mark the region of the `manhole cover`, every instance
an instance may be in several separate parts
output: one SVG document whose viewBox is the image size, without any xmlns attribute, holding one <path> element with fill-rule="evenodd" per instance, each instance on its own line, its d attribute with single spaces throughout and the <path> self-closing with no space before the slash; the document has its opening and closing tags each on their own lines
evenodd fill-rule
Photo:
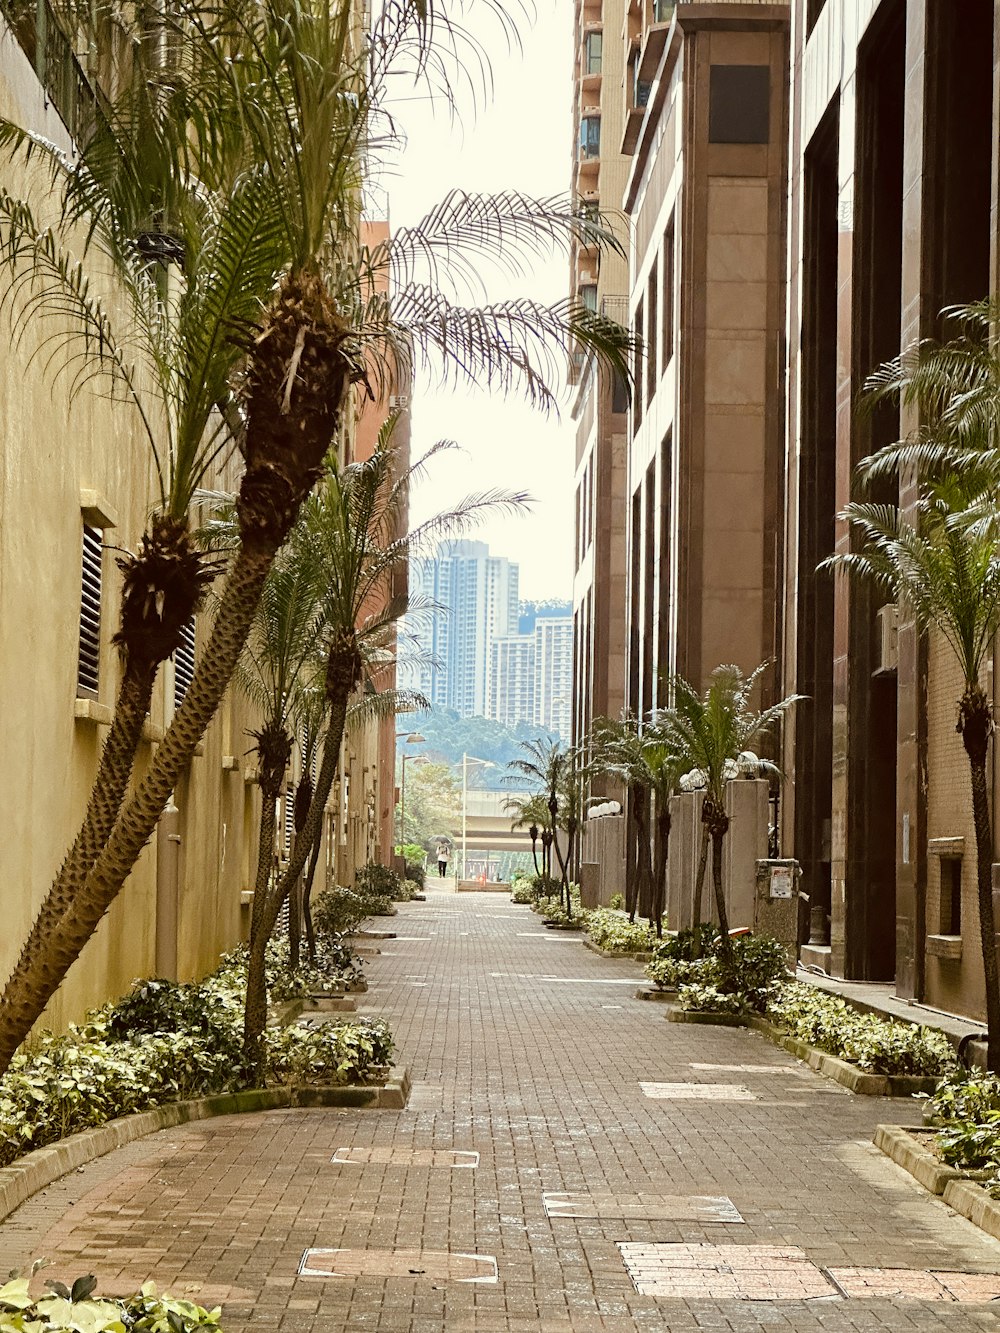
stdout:
<svg viewBox="0 0 1000 1333">
<path fill-rule="evenodd" d="M 1000 1298 L 1000 1275 L 918 1270 L 849 1267 L 828 1269 L 830 1275 L 847 1296 L 857 1298 L 881 1297 L 965 1303 L 985 1303 Z"/>
<path fill-rule="evenodd" d="M 476 1151 L 421 1149 L 402 1147 L 379 1146 L 368 1148 L 338 1148 L 331 1160 L 335 1164 L 377 1164 L 461 1168 L 475 1168 L 479 1166 L 480 1154 Z"/>
<path fill-rule="evenodd" d="M 353 1278 L 361 1276 L 392 1278 L 420 1277 L 432 1280 L 471 1283 L 497 1283 L 497 1260 L 492 1256 L 424 1250 L 375 1250 L 312 1248 L 304 1251 L 298 1270 L 299 1276 L 329 1278 Z"/>
<path fill-rule="evenodd" d="M 828 1298 L 837 1294 L 833 1285 L 814 1264 L 810 1263 L 801 1249 L 788 1247 L 623 1242 L 618 1244 L 626 1268 L 639 1294 L 663 1297 L 752 1300 L 762 1301 Z"/>
<path fill-rule="evenodd" d="M 553 1217 L 600 1218 L 624 1220 L 679 1221 L 696 1221 L 706 1223 L 742 1223 L 743 1219 L 727 1196 L 614 1195 L 609 1193 L 549 1193 L 542 1194 L 546 1213 Z"/>
<path fill-rule="evenodd" d="M 683 1083 L 640 1082 L 640 1087 L 645 1096 L 654 1099 L 688 1099 L 742 1101 L 758 1100 L 755 1094 L 742 1085 Z"/>
</svg>

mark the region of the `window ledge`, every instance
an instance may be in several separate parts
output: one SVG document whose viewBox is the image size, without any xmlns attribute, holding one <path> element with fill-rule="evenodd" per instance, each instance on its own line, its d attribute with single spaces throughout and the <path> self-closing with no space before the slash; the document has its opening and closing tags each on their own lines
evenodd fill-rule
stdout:
<svg viewBox="0 0 1000 1333">
<path fill-rule="evenodd" d="M 117 515 L 105 497 L 96 490 L 88 489 L 80 489 L 80 507 L 85 524 L 101 530 L 118 527 Z"/>
<path fill-rule="evenodd" d="M 931 838 L 928 842 L 928 853 L 933 856 L 954 858 L 964 856 L 965 846 L 965 836 Z"/>
<path fill-rule="evenodd" d="M 926 952 L 929 956 L 947 960 L 960 960 L 962 956 L 962 936 L 937 934 L 926 936 L 925 944 Z"/>
<path fill-rule="evenodd" d="M 153 724 L 148 718 L 144 721 L 140 738 L 145 742 L 150 743 L 158 743 L 162 741 L 164 736 L 164 727 Z"/>
<path fill-rule="evenodd" d="M 228 755 L 223 755 L 221 762 L 221 766 L 224 771 L 237 771 L 239 768 L 239 761 L 236 756 Z"/>
<path fill-rule="evenodd" d="M 113 714 L 112 708 L 93 699 L 77 697 L 74 701 L 74 716 L 76 720 L 87 722 L 98 725 L 111 725 Z"/>
</svg>

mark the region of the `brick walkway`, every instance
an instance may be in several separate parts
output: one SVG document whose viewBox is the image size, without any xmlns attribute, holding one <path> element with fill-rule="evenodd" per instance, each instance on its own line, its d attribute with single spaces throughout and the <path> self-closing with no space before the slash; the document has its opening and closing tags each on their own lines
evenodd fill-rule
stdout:
<svg viewBox="0 0 1000 1333">
<path fill-rule="evenodd" d="M 879 1120 L 918 1121 L 915 1105 L 860 1098 L 811 1073 L 753 1033 L 666 1024 L 660 1006 L 633 1000 L 637 968 L 598 957 L 499 896 L 430 894 L 426 903 L 405 906 L 394 923 L 399 934 L 370 965 L 366 1010 L 388 1016 L 415 1084 L 406 1111 L 290 1111 L 215 1120 L 160 1133 L 93 1164 L 43 1192 L 0 1228 L 0 1271 L 46 1256 L 56 1277 L 96 1272 L 102 1292 L 122 1291 L 149 1277 L 176 1293 L 225 1304 L 223 1328 L 318 1333 L 370 1330 L 388 1333 L 537 1333 L 646 1330 L 959 1331 L 995 1324 L 995 1306 L 951 1302 L 990 1293 L 972 1280 L 924 1273 L 1000 1273 L 1000 1246 L 931 1198 L 870 1146 Z M 914 1270 L 925 1300 L 889 1297 L 910 1275 L 862 1273 L 873 1268 Z M 337 1278 L 297 1275 L 306 1249 L 351 1253 L 311 1255 L 311 1269 L 356 1274 Z M 839 1273 L 845 1289 L 878 1294 L 843 1300 L 823 1270 Z M 479 1167 L 451 1166 L 450 1150 L 480 1154 Z M 639 1294 L 666 1280 L 680 1296 Z M 686 1093 L 639 1084 L 697 1085 Z"/>
</svg>

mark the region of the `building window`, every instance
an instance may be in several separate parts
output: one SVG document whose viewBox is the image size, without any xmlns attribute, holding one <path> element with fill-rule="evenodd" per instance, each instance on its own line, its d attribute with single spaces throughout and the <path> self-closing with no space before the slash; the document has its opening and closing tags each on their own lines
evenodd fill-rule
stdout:
<svg viewBox="0 0 1000 1333">
<path fill-rule="evenodd" d="M 658 274 L 656 257 L 654 258 L 647 285 L 647 314 L 648 320 L 647 339 L 646 388 L 647 406 L 655 394 L 658 373 L 657 347 L 658 341 Z"/>
<path fill-rule="evenodd" d="M 581 119 L 580 134 L 580 145 L 581 153 L 584 158 L 597 158 L 600 154 L 601 120 L 600 116 L 587 116 Z"/>
<path fill-rule="evenodd" d="M 580 286 L 579 290 L 580 300 L 587 310 L 596 313 L 597 309 L 597 284 L 585 283 Z"/>
<path fill-rule="evenodd" d="M 636 309 L 633 328 L 634 346 L 634 379 L 635 391 L 633 397 L 634 420 L 633 427 L 633 433 L 638 430 L 642 420 L 643 408 L 642 376 L 644 331 L 644 304 L 641 300 Z"/>
<path fill-rule="evenodd" d="M 674 313 L 675 239 L 674 218 L 672 214 L 665 231 L 663 243 L 662 342 L 662 359 L 664 372 L 672 357 L 674 349 Z"/>
<path fill-rule="evenodd" d="M 602 32 L 591 32 L 586 35 L 585 46 L 585 58 L 584 67 L 586 75 L 596 75 L 601 73 L 602 67 Z"/>
<path fill-rule="evenodd" d="M 103 530 L 84 524 L 82 550 L 82 566 L 77 691 L 78 697 L 97 699 L 99 684 L 103 549 Z"/>
<path fill-rule="evenodd" d="M 672 19 L 676 8 L 676 0 L 654 0 L 654 7 L 653 14 L 655 23 L 667 23 Z"/>
<path fill-rule="evenodd" d="M 180 708 L 192 681 L 195 667 L 195 624 L 193 616 L 181 630 L 181 641 L 174 653 L 174 709 Z"/>
<path fill-rule="evenodd" d="M 769 140 L 770 67 L 765 65 L 712 65 L 710 75 L 709 142 L 721 144 L 766 144 Z"/>
<path fill-rule="evenodd" d="M 940 857 L 940 931 L 941 935 L 962 936 L 962 857 Z"/>
</svg>

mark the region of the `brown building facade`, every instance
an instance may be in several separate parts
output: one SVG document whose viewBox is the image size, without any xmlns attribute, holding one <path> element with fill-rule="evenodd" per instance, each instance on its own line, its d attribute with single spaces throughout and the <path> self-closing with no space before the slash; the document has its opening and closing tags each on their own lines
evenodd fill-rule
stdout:
<svg viewBox="0 0 1000 1333">
<path fill-rule="evenodd" d="M 678 671 L 700 687 L 716 664 L 733 661 L 746 670 L 779 653 L 784 399 L 788 6 L 780 3 L 699 3 L 681 0 L 675 5 L 648 5 L 626 37 L 636 103 L 628 132 L 634 151 L 623 203 L 633 225 L 629 317 L 642 353 L 637 357 L 628 457 L 628 704 L 640 716 L 666 702 L 666 678 Z"/>
<path fill-rule="evenodd" d="M 904 614 L 862 586 L 814 572 L 831 549 L 848 550 L 848 533 L 835 516 L 851 496 L 853 465 L 871 450 L 920 426 L 913 413 L 882 408 L 870 419 L 855 410 L 866 375 L 915 339 L 941 333 L 940 309 L 997 292 L 997 88 L 994 0 L 794 0 L 792 19 L 792 112 L 790 172 L 789 411 L 785 588 L 785 686 L 809 696 L 785 730 L 784 846 L 800 860 L 812 908 L 806 958 L 839 976 L 895 982 L 898 994 L 966 1014 L 983 1011 L 979 931 L 975 905 L 975 850 L 966 760 L 954 723 L 960 688 L 948 649 L 920 637 Z M 875 498 L 906 503 L 894 485 Z"/>
</svg>

